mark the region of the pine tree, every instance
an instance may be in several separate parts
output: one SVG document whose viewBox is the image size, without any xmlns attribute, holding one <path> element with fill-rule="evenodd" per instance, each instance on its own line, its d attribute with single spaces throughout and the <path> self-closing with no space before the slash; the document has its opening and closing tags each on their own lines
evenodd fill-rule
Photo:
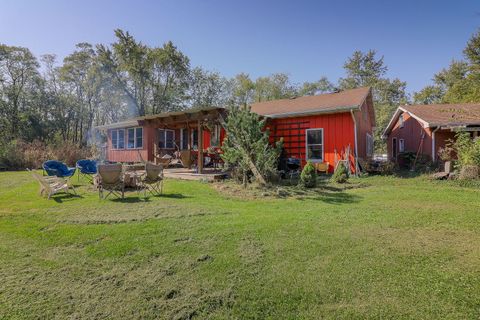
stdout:
<svg viewBox="0 0 480 320">
<path fill-rule="evenodd" d="M 251 111 L 249 106 L 231 108 L 227 120 L 224 124 L 226 131 L 226 138 L 222 147 L 224 153 L 222 157 L 228 167 L 234 168 L 242 177 L 242 181 L 245 187 L 252 176 L 261 184 L 265 184 L 276 176 L 278 160 L 282 146 L 282 141 L 277 142 L 273 147 L 269 142 L 269 131 L 265 129 L 265 120 Z"/>
</svg>

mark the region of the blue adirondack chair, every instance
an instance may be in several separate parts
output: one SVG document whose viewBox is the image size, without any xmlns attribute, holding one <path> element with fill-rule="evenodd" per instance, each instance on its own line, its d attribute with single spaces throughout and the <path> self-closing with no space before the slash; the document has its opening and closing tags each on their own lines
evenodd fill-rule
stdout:
<svg viewBox="0 0 480 320">
<path fill-rule="evenodd" d="M 67 167 L 67 165 L 59 161 L 53 160 L 49 160 L 43 163 L 43 168 L 49 177 L 50 176 L 55 176 L 59 177 L 68 178 L 72 177 L 75 173 L 76 169 L 75 167 L 73 168 Z"/>
<path fill-rule="evenodd" d="M 76 167 L 78 168 L 79 172 L 78 179 L 80 179 L 80 175 L 81 175 L 89 181 L 91 182 L 93 179 L 93 175 L 97 174 L 97 165 L 96 161 L 87 159 L 77 160 Z"/>
</svg>

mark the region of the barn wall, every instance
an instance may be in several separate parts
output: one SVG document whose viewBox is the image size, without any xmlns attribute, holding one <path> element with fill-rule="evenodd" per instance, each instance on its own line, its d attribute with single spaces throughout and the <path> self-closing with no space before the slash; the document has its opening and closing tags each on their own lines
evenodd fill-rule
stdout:
<svg viewBox="0 0 480 320">
<path fill-rule="evenodd" d="M 338 154 L 343 151 L 349 146 L 352 154 L 354 149 L 354 124 L 350 112 L 343 113 L 318 115 L 312 116 L 298 117 L 275 119 L 271 119 L 267 125 L 270 130 L 272 143 L 283 137 L 284 141 L 284 146 L 288 157 L 293 157 L 301 159 L 303 167 L 306 163 L 306 129 L 323 128 L 324 132 L 324 161 L 329 163 L 329 171 L 334 172 L 335 152 Z M 355 170 L 352 155 L 351 159 L 351 171 Z M 290 130 L 280 130 L 288 128 Z"/>
<path fill-rule="evenodd" d="M 360 110 L 354 112 L 354 116 L 356 120 L 357 128 L 357 148 L 358 146 L 357 154 L 359 158 L 364 159 L 368 159 L 367 152 L 367 133 L 371 135 L 373 140 L 374 137 L 373 132 L 373 120 L 370 116 L 371 110 L 369 109 L 374 107 L 368 104 L 366 100 L 362 105 Z"/>
<path fill-rule="evenodd" d="M 404 139 L 405 143 L 405 152 L 413 152 L 417 153 L 420 149 L 420 153 L 431 157 L 432 135 L 430 128 L 423 128 L 423 125 L 407 113 L 403 113 L 404 119 L 404 127 L 401 129 L 398 119 L 388 137 L 387 144 L 388 155 L 389 159 L 394 160 L 392 154 L 393 154 L 392 145 L 393 138 L 397 138 L 397 155 L 398 153 L 399 139 Z M 422 135 L 424 135 L 423 142 L 422 139 Z"/>
</svg>

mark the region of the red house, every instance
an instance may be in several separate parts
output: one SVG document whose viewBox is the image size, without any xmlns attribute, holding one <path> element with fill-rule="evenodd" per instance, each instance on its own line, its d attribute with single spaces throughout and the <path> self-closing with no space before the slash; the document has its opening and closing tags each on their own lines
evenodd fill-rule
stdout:
<svg viewBox="0 0 480 320">
<path fill-rule="evenodd" d="M 319 163 L 329 163 L 328 170 L 333 172 L 336 161 L 348 158 L 351 171 L 355 173 L 358 167 L 356 158 L 365 159 L 373 155 L 373 130 L 375 119 L 371 92 L 370 88 L 359 88 L 334 93 L 254 103 L 251 110 L 262 116 L 267 118 L 267 125 L 270 129 L 272 142 L 283 137 L 286 156 L 300 159 L 303 166 L 308 161 Z M 99 127 L 107 133 L 106 160 L 114 162 L 137 162 L 143 160 L 154 161 L 164 153 L 170 153 L 176 150 L 197 150 L 199 161 L 198 165 L 200 172 L 203 167 L 203 155 L 209 147 L 220 148 L 225 134 L 220 119 L 227 117 L 226 109 L 210 107 L 147 116 Z"/>
<path fill-rule="evenodd" d="M 272 139 L 277 140 L 283 137 L 285 150 L 288 156 L 300 159 L 303 165 L 308 161 L 316 163 L 329 163 L 329 172 L 333 172 L 336 161 L 345 158 L 346 150 L 350 150 L 349 156 L 350 168 L 352 172 L 356 172 L 358 167 L 355 158 L 366 159 L 373 156 L 373 132 L 375 124 L 375 117 L 372 99 L 371 88 L 357 88 L 333 93 L 254 103 L 252 107 L 252 111 L 268 118 L 268 126 L 270 130 Z"/>
<path fill-rule="evenodd" d="M 398 108 L 394 114 L 383 134 L 383 138 L 387 140 L 388 158 L 396 162 L 400 153 L 409 152 L 421 154 L 431 158 L 435 162 L 440 148 L 445 147 L 447 140 L 455 138 L 455 134 L 460 131 L 470 132 L 473 137 L 478 137 L 480 129 L 480 104 L 442 104 L 420 105 L 407 105 Z"/>
</svg>

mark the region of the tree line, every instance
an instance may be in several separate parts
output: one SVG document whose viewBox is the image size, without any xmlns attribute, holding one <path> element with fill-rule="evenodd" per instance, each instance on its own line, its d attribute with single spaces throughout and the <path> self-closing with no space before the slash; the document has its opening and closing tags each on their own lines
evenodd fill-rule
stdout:
<svg viewBox="0 0 480 320">
<path fill-rule="evenodd" d="M 86 146 L 95 126 L 118 121 L 129 117 L 208 106 L 230 106 L 248 104 L 255 102 L 323 93 L 365 86 L 372 86 L 377 119 L 376 148 L 379 153 L 385 149 L 379 138 L 382 131 L 396 107 L 412 101 L 406 91 L 406 82 L 386 76 L 388 69 L 384 61 L 373 49 L 367 52 L 355 51 L 344 63 L 345 76 L 333 84 L 324 76 L 313 82 L 293 83 L 287 74 L 279 73 L 253 79 L 246 73 L 239 74 L 232 78 L 226 78 L 217 72 L 191 66 L 189 58 L 170 41 L 159 47 L 148 46 L 137 40 L 128 32 L 118 29 L 115 33 L 115 41 L 112 45 L 81 43 L 77 44 L 74 51 L 59 62 L 54 54 L 43 55 L 37 59 L 28 48 L 0 44 L 0 145 L 16 139 L 27 141 L 39 140 L 44 142 L 67 141 L 79 146 Z M 419 103 L 480 101 L 480 33 L 476 33 L 470 40 L 465 50 L 466 61 L 452 61 L 451 65 L 434 76 L 434 83 L 413 95 L 413 101 Z"/>
</svg>

